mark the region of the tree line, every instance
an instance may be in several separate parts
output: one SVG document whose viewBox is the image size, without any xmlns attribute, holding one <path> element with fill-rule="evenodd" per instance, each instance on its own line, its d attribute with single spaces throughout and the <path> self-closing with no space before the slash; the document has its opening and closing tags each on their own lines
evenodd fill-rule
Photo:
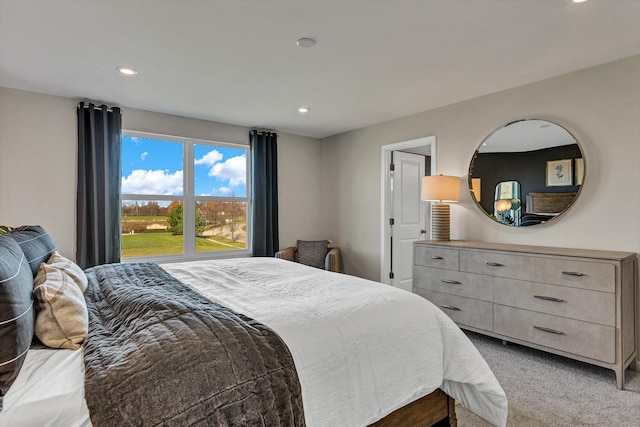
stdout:
<svg viewBox="0 0 640 427">
<path fill-rule="evenodd" d="M 241 231 L 246 231 L 246 203 L 239 202 L 217 201 L 207 201 L 205 202 L 196 202 L 196 216 L 195 220 L 196 236 L 203 236 L 206 230 L 212 230 L 214 235 L 218 228 L 220 237 L 228 237 L 235 243 L 241 236 Z M 181 202 L 175 201 L 164 207 L 153 201 L 142 203 L 137 202 L 122 206 L 122 217 L 129 217 L 143 216 L 152 217 L 164 217 L 169 225 L 168 230 L 175 235 L 183 235 L 183 206 Z"/>
</svg>

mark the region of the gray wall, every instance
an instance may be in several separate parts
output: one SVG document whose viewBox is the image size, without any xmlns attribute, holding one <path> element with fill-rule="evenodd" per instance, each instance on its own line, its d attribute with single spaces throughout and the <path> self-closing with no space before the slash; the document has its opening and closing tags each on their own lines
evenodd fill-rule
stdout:
<svg viewBox="0 0 640 427">
<path fill-rule="evenodd" d="M 76 107 L 78 100 L 4 88 L 0 88 L 0 225 L 40 224 L 52 235 L 62 254 L 73 259 L 75 255 L 75 219 L 77 130 Z M 279 180 L 280 241 L 283 247 L 294 243 L 296 239 L 313 239 L 321 237 L 320 206 L 320 142 L 315 139 L 280 133 L 278 146 Z M 243 144 L 247 144 L 249 128 L 132 109 L 123 108 L 123 125 L 125 129 Z"/>
<path fill-rule="evenodd" d="M 387 122 L 339 135 L 323 140 L 321 162 L 325 183 L 322 188 L 323 226 L 328 236 L 345 249 L 346 271 L 378 281 L 380 269 L 380 209 L 381 197 L 380 146 L 432 135 L 436 136 L 436 173 L 460 176 L 466 181 L 470 160 L 480 142 L 495 129 L 511 121 L 524 118 L 548 119 L 562 125 L 578 138 L 585 151 L 586 171 L 584 187 L 579 198 L 565 215 L 552 223 L 518 229 L 494 223 L 478 210 L 467 191 L 462 191 L 462 202 L 452 205 L 452 239 L 477 240 L 491 242 L 616 250 L 640 252 L 640 189 L 640 55 L 630 58 Z"/>
</svg>

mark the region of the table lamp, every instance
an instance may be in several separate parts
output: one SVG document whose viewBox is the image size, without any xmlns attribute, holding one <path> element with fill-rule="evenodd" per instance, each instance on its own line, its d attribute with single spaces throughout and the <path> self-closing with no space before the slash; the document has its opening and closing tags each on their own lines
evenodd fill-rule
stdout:
<svg viewBox="0 0 640 427">
<path fill-rule="evenodd" d="M 460 201 L 460 178 L 455 176 L 434 175 L 422 177 L 421 200 L 425 201 L 438 202 L 431 204 L 431 239 L 447 241 L 450 240 L 450 207 L 447 203 Z"/>
</svg>

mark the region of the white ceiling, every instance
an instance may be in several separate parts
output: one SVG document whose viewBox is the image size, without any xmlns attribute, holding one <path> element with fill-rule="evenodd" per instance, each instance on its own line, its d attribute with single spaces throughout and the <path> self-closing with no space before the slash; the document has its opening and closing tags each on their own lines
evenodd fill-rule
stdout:
<svg viewBox="0 0 640 427">
<path fill-rule="evenodd" d="M 640 0 L 593 0 L 577 5 L 564 0 L 107 0 L 0 0 L 0 86 L 64 96 L 90 99 L 117 105 L 321 138 L 634 55 L 640 54 Z M 131 65 L 140 71 L 136 77 L 123 77 L 114 70 L 117 65 Z M 316 37 L 317 46 L 306 49 L 295 46 L 299 37 Z M 303 116 L 296 109 L 303 104 L 312 110 Z"/>
<path fill-rule="evenodd" d="M 526 152 L 567 145 L 572 145 L 578 143 L 574 136 L 561 126 L 547 121 L 546 120 L 522 120 L 514 122 L 496 130 L 490 135 L 485 138 L 478 150 L 479 152 L 484 153 L 519 152 Z"/>
</svg>

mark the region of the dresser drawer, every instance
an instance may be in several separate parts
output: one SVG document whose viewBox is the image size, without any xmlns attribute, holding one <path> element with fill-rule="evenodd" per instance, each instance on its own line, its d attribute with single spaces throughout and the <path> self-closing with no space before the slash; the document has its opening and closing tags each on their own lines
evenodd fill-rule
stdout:
<svg viewBox="0 0 640 427">
<path fill-rule="evenodd" d="M 563 317 L 611 326 L 615 326 L 615 295 L 613 294 L 553 285 L 502 278 L 496 278 L 494 284 L 494 303 Z"/>
<path fill-rule="evenodd" d="M 592 262 L 543 258 L 536 258 L 535 280 L 541 282 L 613 293 L 615 292 L 615 266 L 611 264 Z"/>
<path fill-rule="evenodd" d="M 455 322 L 460 325 L 464 325 L 484 330 L 493 331 L 493 304 L 489 302 L 467 298 L 459 296 L 429 290 L 417 289 L 416 293 L 426 298 L 441 309 Z"/>
<path fill-rule="evenodd" d="M 531 278 L 534 271 L 535 265 L 534 259 L 528 256 L 507 254 L 498 252 L 476 251 L 462 251 L 460 254 L 460 270 L 472 273 L 519 279 Z"/>
<path fill-rule="evenodd" d="M 571 319 L 504 306 L 495 304 L 494 309 L 494 324 L 496 333 L 535 344 L 598 360 L 607 363 L 615 363 L 615 328 Z"/>
<path fill-rule="evenodd" d="M 493 302 L 493 284 L 494 278 L 489 276 L 478 275 L 456 271 L 425 267 L 420 266 L 416 266 L 415 271 L 414 286 L 421 289 L 430 290 Z"/>
<path fill-rule="evenodd" d="M 415 256 L 414 263 L 417 265 L 452 270 L 459 270 L 459 251 L 455 249 L 449 249 L 416 245 L 415 248 Z"/>
</svg>

